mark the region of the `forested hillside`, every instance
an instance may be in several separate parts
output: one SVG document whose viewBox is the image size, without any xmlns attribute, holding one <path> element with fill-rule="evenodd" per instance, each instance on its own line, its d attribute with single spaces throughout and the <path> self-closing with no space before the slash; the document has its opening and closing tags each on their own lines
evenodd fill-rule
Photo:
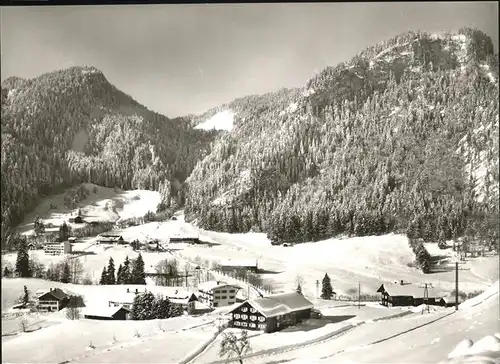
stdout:
<svg viewBox="0 0 500 364">
<path fill-rule="evenodd" d="M 409 32 L 365 50 L 349 61 L 326 69 L 310 80 L 300 94 L 292 90 L 266 95 L 253 105 L 250 98 L 244 117 L 239 117 L 233 130 L 220 136 L 207 157 L 199 162 L 186 183 L 186 213 L 204 228 L 233 232 L 264 230 L 274 242 L 301 242 L 322 239 L 340 234 L 365 235 L 400 231 L 432 241 L 468 236 L 486 240 L 498 237 L 498 59 L 489 36 L 475 29 L 463 29 L 457 34 L 430 34 Z"/>
<path fill-rule="evenodd" d="M 218 106 L 198 115 L 190 115 L 186 117 L 190 122 L 193 127 L 198 126 L 218 113 L 228 110 L 235 114 L 236 116 L 235 124 L 239 124 L 241 120 L 245 120 L 246 117 L 254 117 L 255 113 L 260 113 L 270 108 L 274 108 L 278 106 L 289 106 L 290 100 L 299 99 L 302 91 L 301 89 L 292 89 L 284 88 L 276 92 L 259 95 L 251 95 L 235 99 L 232 102 Z"/>
<path fill-rule="evenodd" d="M 69 69 L 45 74 L 30 80 L 10 78 L 2 82 L 1 97 L 1 132 L 2 144 L 1 177 L 2 237 L 9 232 L 8 228 L 20 222 L 24 214 L 36 205 L 40 195 L 54 192 L 55 188 L 71 186 L 83 182 L 90 182 L 108 187 L 152 189 L 163 192 L 166 204 L 170 203 L 170 195 L 177 192 L 170 187 L 181 184 L 190 173 L 197 161 L 205 155 L 215 134 L 211 132 L 193 130 L 189 125 L 188 120 L 167 118 L 149 110 L 109 83 L 101 71 L 92 67 L 74 67 Z"/>
</svg>

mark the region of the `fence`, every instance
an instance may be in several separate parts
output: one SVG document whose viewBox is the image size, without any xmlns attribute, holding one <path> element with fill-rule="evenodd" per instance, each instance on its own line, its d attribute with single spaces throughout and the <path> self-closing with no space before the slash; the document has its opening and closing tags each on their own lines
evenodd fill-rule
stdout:
<svg viewBox="0 0 500 364">
<path fill-rule="evenodd" d="M 358 300 L 358 296 L 353 296 L 339 295 L 335 296 L 334 300 L 339 301 L 345 302 L 346 301 L 357 301 L 359 300 L 365 302 L 379 302 L 381 299 L 381 297 L 376 295 L 364 295 L 362 294 Z"/>
</svg>

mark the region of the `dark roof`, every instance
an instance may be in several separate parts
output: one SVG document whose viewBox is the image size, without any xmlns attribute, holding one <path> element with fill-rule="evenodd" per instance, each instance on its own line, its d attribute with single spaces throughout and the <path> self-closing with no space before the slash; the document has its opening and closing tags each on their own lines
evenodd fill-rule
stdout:
<svg viewBox="0 0 500 364">
<path fill-rule="evenodd" d="M 49 295 L 59 301 L 64 299 L 68 297 L 68 295 L 62 290 L 58 288 L 56 288 L 41 295 L 38 299 L 41 300 L 47 300 L 47 299 Z"/>
<path fill-rule="evenodd" d="M 257 299 L 248 300 L 237 306 L 230 311 L 231 312 L 235 310 L 244 304 L 248 303 L 266 317 L 272 317 L 289 313 L 313 308 L 313 304 L 302 295 L 294 291 L 294 292 L 279 294 Z"/>
</svg>

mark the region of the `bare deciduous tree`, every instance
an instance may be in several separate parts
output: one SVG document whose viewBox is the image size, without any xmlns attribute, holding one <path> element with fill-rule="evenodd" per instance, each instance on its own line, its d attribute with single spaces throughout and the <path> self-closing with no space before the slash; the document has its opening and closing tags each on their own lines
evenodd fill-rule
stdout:
<svg viewBox="0 0 500 364">
<path fill-rule="evenodd" d="M 304 278 L 299 274 L 298 273 L 295 279 L 296 289 L 299 293 L 302 293 L 302 288 L 305 282 Z"/>
<path fill-rule="evenodd" d="M 174 258 L 175 259 L 165 259 L 157 263 L 155 267 L 156 273 L 167 274 L 171 276 L 171 277 L 175 277 L 179 275 L 179 267 L 178 260 Z M 165 277 L 157 277 L 155 284 L 160 285 L 166 286 L 170 285 L 170 278 L 165 279 Z"/>
<path fill-rule="evenodd" d="M 79 308 L 77 307 L 67 307 L 66 314 L 66 318 L 70 320 L 79 320 L 81 316 L 81 313 Z"/>
<path fill-rule="evenodd" d="M 220 345 L 219 354 L 220 358 L 226 357 L 229 359 L 233 357 L 236 357 L 240 364 L 243 364 L 243 356 L 252 350 L 250 344 L 248 340 L 248 331 L 243 330 L 238 338 L 233 332 L 223 334 L 223 338 Z"/>
<path fill-rule="evenodd" d="M 67 263 L 69 267 L 70 275 L 71 279 L 71 283 L 76 284 L 78 284 L 82 278 L 84 271 L 83 265 L 81 261 L 77 258 L 72 258 L 66 257 L 64 263 Z"/>
<path fill-rule="evenodd" d="M 29 324 L 28 326 L 28 321 L 26 317 L 22 317 L 20 323 L 20 328 L 22 332 L 26 332 L 28 328 Z"/>
</svg>

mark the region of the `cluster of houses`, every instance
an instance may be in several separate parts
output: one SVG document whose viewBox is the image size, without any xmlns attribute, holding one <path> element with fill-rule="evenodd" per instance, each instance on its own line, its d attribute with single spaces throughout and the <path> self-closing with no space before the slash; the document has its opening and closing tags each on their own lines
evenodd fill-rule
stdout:
<svg viewBox="0 0 500 364">
<path fill-rule="evenodd" d="M 39 244 L 38 242 L 34 242 L 32 241 L 27 244 L 27 248 L 30 250 L 44 249 L 43 250 L 46 255 L 57 256 L 67 254 L 72 254 L 73 250 L 73 246 L 76 242 L 77 238 L 75 237 L 69 237 L 68 241 L 60 242 L 47 242 L 43 244 Z"/>
<path fill-rule="evenodd" d="M 228 313 L 231 317 L 230 326 L 237 328 L 244 328 L 250 330 L 262 330 L 266 332 L 274 332 L 316 316 L 316 311 L 312 302 L 298 292 L 292 292 L 276 294 L 265 297 L 243 300 L 236 297 L 241 287 L 221 281 L 210 281 L 199 284 L 197 292 L 176 289 L 163 295 L 173 304 L 177 305 L 188 314 L 198 314 L 208 312 L 216 308 L 232 306 Z M 422 304 L 436 305 L 448 307 L 455 304 L 455 298 L 444 295 L 432 287 L 425 289 L 416 285 L 401 283 L 397 284 L 385 283 L 381 285 L 377 292 L 381 293 L 381 304 L 388 307 L 399 306 L 418 306 Z M 79 307 L 84 307 L 84 317 L 88 319 L 111 320 L 125 320 L 129 319 L 135 295 L 144 293 L 137 288 L 133 290 L 124 288 L 124 292 L 113 295 L 108 304 L 94 307 L 86 307 L 82 300 L 77 300 Z M 57 287 L 48 291 L 37 292 L 37 308 L 42 311 L 58 311 L 67 306 L 71 300 L 78 296 L 67 293 Z"/>
</svg>

